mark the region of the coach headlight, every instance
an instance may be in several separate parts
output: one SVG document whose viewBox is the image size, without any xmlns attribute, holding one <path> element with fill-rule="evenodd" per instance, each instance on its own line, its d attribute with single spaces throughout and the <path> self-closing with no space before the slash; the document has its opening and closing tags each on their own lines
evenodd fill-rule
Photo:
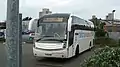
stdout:
<svg viewBox="0 0 120 67">
<path fill-rule="evenodd" d="M 35 43 L 33 43 L 33 47 L 36 48 Z"/>
</svg>

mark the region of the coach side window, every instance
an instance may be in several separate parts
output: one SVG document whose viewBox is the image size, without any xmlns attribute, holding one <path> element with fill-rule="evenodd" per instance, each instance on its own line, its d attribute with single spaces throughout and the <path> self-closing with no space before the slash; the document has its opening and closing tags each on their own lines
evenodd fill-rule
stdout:
<svg viewBox="0 0 120 67">
<path fill-rule="evenodd" d="M 75 23 L 75 17 L 74 16 L 70 16 L 72 17 L 72 23 Z"/>
</svg>

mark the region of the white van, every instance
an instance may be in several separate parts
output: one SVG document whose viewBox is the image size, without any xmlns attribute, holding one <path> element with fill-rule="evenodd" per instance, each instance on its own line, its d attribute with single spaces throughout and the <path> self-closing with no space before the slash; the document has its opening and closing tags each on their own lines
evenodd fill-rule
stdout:
<svg viewBox="0 0 120 67">
<path fill-rule="evenodd" d="M 31 19 L 28 26 L 29 36 L 30 38 L 28 39 L 32 40 L 35 36 L 35 32 L 37 28 L 37 23 L 38 19 L 36 18 L 32 18 L 34 19 Z"/>
</svg>

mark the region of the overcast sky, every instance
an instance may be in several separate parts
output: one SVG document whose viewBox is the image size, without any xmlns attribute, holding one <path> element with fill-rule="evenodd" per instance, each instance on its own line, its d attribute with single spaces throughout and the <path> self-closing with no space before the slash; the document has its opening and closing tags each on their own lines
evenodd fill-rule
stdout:
<svg viewBox="0 0 120 67">
<path fill-rule="evenodd" d="M 105 18 L 105 15 L 107 15 L 107 13 L 112 12 L 113 8 L 114 9 L 116 10 L 115 15 L 116 18 L 120 18 L 120 1 L 118 0 L 19 0 L 20 2 L 20 12 L 24 13 L 23 14 L 23 17 L 28 16 L 34 17 L 38 17 L 39 13 L 39 10 L 40 12 L 42 8 L 50 8 L 51 11 L 55 13 L 56 12 L 65 12 L 65 13 L 67 12 L 75 14 L 79 16 L 84 19 L 90 19 L 92 15 L 95 15 L 100 18 L 101 16 L 101 18 Z M 0 0 L 0 20 L 5 20 L 6 18 L 6 4 L 7 0 Z"/>
</svg>

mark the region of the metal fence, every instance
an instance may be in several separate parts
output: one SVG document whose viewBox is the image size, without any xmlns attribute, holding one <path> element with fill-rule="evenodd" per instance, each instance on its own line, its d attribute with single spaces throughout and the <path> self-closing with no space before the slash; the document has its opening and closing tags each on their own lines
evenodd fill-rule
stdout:
<svg viewBox="0 0 120 67">
<path fill-rule="evenodd" d="M 115 40 L 119 40 L 120 38 L 120 32 L 108 32 L 109 36 L 109 38 L 111 38 Z"/>
</svg>

